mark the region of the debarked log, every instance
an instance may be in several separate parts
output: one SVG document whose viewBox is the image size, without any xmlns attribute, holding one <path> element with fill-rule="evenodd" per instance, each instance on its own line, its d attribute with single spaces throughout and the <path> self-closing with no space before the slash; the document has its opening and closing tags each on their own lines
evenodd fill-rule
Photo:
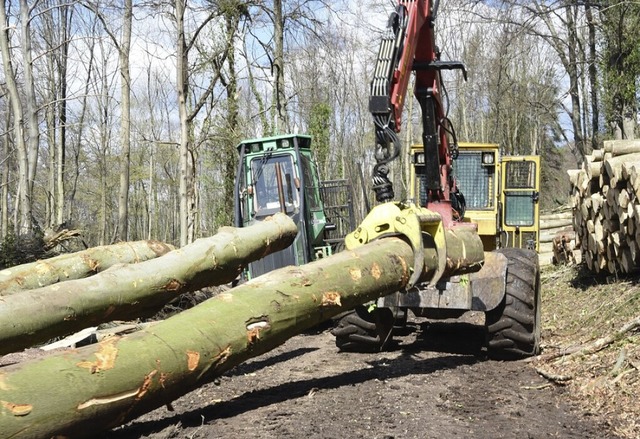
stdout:
<svg viewBox="0 0 640 439">
<path fill-rule="evenodd" d="M 107 246 L 101 246 L 74 253 L 61 255 L 48 259 L 13 267 L 0 271 L 0 296 L 7 295 L 17 291 L 35 289 L 60 282 L 84 278 L 105 270 L 117 264 L 137 263 L 159 257 L 174 249 L 174 247 L 158 241 L 148 240 L 147 241 L 125 242 Z"/>
<path fill-rule="evenodd" d="M 0 355 L 20 350 L 59 336 L 63 336 L 87 327 L 114 320 L 126 320 L 151 316 L 180 294 L 230 282 L 237 277 L 243 266 L 266 255 L 285 248 L 292 243 L 297 233 L 297 227 L 290 218 L 278 213 L 269 219 L 246 228 L 222 227 L 214 237 L 200 239 L 191 244 L 168 253 L 160 258 L 135 264 L 117 266 L 88 278 L 64 282 L 0 298 Z"/>
<path fill-rule="evenodd" d="M 300 267 L 286 267 L 263 275 L 153 326 L 130 335 L 108 339 L 96 345 L 51 355 L 45 358 L 0 369 L 0 437 L 48 438 L 59 435 L 71 437 L 94 436 L 97 431 L 115 427 L 142 414 L 165 404 L 215 378 L 244 361 L 273 349 L 292 337 L 342 312 L 405 287 L 411 276 L 414 256 L 411 246 L 401 238 L 390 236 Z M 433 257 L 433 249 L 426 249 L 424 276 L 432 275 L 438 260 Z"/>
</svg>

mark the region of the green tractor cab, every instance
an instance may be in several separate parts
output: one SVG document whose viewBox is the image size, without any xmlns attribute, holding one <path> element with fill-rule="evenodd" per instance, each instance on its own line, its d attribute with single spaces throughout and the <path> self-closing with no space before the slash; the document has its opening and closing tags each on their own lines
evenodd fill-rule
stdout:
<svg viewBox="0 0 640 439">
<path fill-rule="evenodd" d="M 245 140 L 238 145 L 239 163 L 234 193 L 235 209 L 235 227 L 244 227 L 265 219 L 278 212 L 288 214 L 298 226 L 299 232 L 293 244 L 288 248 L 250 264 L 244 275 L 248 280 L 275 269 L 290 265 L 301 265 L 332 254 L 333 250 L 353 227 L 350 192 L 348 186 L 340 181 L 321 182 L 311 149 L 312 136 L 288 134 L 264 138 Z M 326 197 L 335 200 L 330 207 L 325 204 Z"/>
</svg>

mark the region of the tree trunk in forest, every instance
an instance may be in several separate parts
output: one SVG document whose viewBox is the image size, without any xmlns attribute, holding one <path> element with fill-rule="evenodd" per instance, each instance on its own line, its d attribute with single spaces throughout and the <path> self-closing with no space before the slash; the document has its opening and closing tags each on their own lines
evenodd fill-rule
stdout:
<svg viewBox="0 0 640 439">
<path fill-rule="evenodd" d="M 0 437 L 11 437 L 18 434 L 31 437 L 71 436 L 75 437 L 92 436 L 99 430 L 115 427 L 144 413 L 168 403 L 191 390 L 212 380 L 245 360 L 262 354 L 280 345 L 288 339 L 321 322 L 358 305 L 401 289 L 407 285 L 414 257 L 411 246 L 401 239 L 390 237 L 299 267 L 287 267 L 271 272 L 135 334 L 107 339 L 99 344 L 52 355 L 46 358 L 0 369 L 0 411 L 3 421 L 0 425 Z M 435 265 L 435 252 L 432 248 L 425 259 Z M 424 270 L 432 275 L 435 267 L 427 266 Z"/>
<path fill-rule="evenodd" d="M 576 25 L 574 17 L 574 7 L 568 4 L 565 8 L 568 37 L 567 46 L 567 56 L 568 62 L 565 66 L 569 77 L 569 93 L 572 103 L 570 116 L 573 129 L 575 146 L 580 155 L 580 160 L 583 160 L 587 153 L 582 132 L 582 124 L 580 96 L 578 75 L 577 56 L 576 51 L 578 48 Z"/>
<path fill-rule="evenodd" d="M 28 135 L 27 143 L 28 147 L 28 154 L 29 170 L 28 174 L 29 182 L 29 186 L 27 192 L 29 199 L 29 203 L 33 205 L 33 193 L 36 174 L 40 139 L 40 130 L 38 116 L 39 107 L 36 100 L 34 74 L 31 33 L 31 21 L 30 12 L 31 8 L 26 0 L 20 0 L 20 16 L 21 42 L 22 54 L 24 62 L 24 86 L 26 110 L 25 118 L 27 123 Z M 23 231 L 30 233 L 31 229 Z"/>
<path fill-rule="evenodd" d="M 59 126 L 56 156 L 57 156 L 56 171 L 56 199 L 55 220 L 57 225 L 61 225 L 64 221 L 65 199 L 65 169 L 66 165 L 67 119 L 67 67 L 69 60 L 68 54 L 70 42 L 69 39 L 69 30 L 71 17 L 69 5 L 60 6 L 61 40 L 60 54 L 58 63 L 60 83 L 60 99 L 58 105 L 58 126 Z"/>
<path fill-rule="evenodd" d="M 30 186 L 29 177 L 29 167 L 28 148 L 25 140 L 23 107 L 15 77 L 10 46 L 10 29 L 6 13 L 6 2 L 0 2 L 0 25 L 4 26 L 0 33 L 0 51 L 2 56 L 4 76 L 11 106 L 13 122 L 13 137 L 16 144 L 18 171 L 18 193 L 14 209 L 16 220 L 14 226 L 17 233 L 30 232 L 32 223 L 31 198 L 28 190 Z"/>
<path fill-rule="evenodd" d="M 277 124 L 274 134 L 286 132 L 288 124 L 288 119 L 285 90 L 284 69 L 284 28 L 283 5 L 282 0 L 273 0 L 274 27 L 274 31 L 275 49 L 273 62 L 274 80 L 274 89 L 273 93 L 274 99 L 274 105 L 276 112 L 275 119 Z"/>
<path fill-rule="evenodd" d="M 55 174 L 56 164 L 56 155 L 57 151 L 56 144 L 56 128 L 55 105 L 50 105 L 45 108 L 46 133 L 48 152 L 48 184 L 46 192 L 47 197 L 45 205 L 45 227 L 51 229 L 53 228 L 55 220 L 54 221 L 55 202 L 56 198 L 55 193 L 55 186 L 56 178 Z M 56 86 L 55 75 L 51 74 L 49 78 L 47 99 L 53 102 L 56 100 Z M 47 67 L 51 73 L 54 68 L 53 53 L 47 57 Z"/>
<path fill-rule="evenodd" d="M 135 264 L 119 266 L 85 279 L 69 281 L 42 288 L 4 296 L 0 302 L 0 354 L 16 351 L 84 328 L 108 321 L 141 318 L 152 315 L 168 302 L 183 293 L 195 291 L 208 286 L 225 284 L 235 279 L 245 264 L 287 247 L 292 243 L 297 233 L 297 227 L 287 215 L 275 215 L 269 219 L 250 227 L 237 229 L 229 227 L 221 228 L 215 236 L 197 241 L 181 249 L 173 251 L 159 258 Z"/>
<path fill-rule="evenodd" d="M 188 119 L 187 101 L 188 87 L 188 52 L 185 33 L 184 22 L 185 4 L 184 0 L 175 0 L 175 15 L 177 27 L 176 81 L 178 100 L 180 127 L 179 161 L 180 165 L 179 189 L 180 195 L 180 246 L 186 246 L 190 241 L 190 231 L 193 226 L 192 222 L 193 178 L 190 161 L 190 133 Z"/>
<path fill-rule="evenodd" d="M 9 162 L 10 156 L 9 133 L 11 122 L 10 112 L 6 109 L 5 114 L 6 122 L 5 131 L 1 136 L 1 140 L 3 152 L 2 158 L 0 161 L 1 170 L 0 172 L 2 177 L 0 181 L 0 240 L 4 240 L 9 231 L 9 215 L 8 211 L 9 201 Z"/>
<path fill-rule="evenodd" d="M 227 100 L 227 121 L 226 128 L 227 136 L 224 141 L 223 160 L 223 168 L 225 172 L 223 187 L 223 200 L 233 200 L 234 194 L 234 177 L 236 173 L 237 161 L 236 146 L 239 141 L 237 132 L 239 132 L 238 121 L 239 117 L 237 77 L 235 61 L 236 50 L 234 45 L 236 40 L 236 34 L 241 15 L 240 8 L 235 8 L 226 12 L 224 15 L 227 36 L 226 36 L 229 46 L 227 59 L 228 71 L 227 79 L 221 76 L 221 81 L 226 90 Z M 231 209 L 218 209 L 217 223 L 223 225 L 234 223 Z"/>
<path fill-rule="evenodd" d="M 172 251 L 173 247 L 157 241 L 138 241 L 121 243 L 109 246 L 96 247 L 84 251 L 62 255 L 42 261 L 35 262 L 14 267 L 0 271 L 0 297 L 19 291 L 29 290 L 43 287 L 65 281 L 84 278 L 103 271 L 117 264 L 133 264 L 156 258 Z"/>
<path fill-rule="evenodd" d="M 600 120 L 598 92 L 599 88 L 599 84 L 597 68 L 598 63 L 596 47 L 597 43 L 596 31 L 597 31 L 590 0 L 585 0 L 584 5 L 588 29 L 588 45 L 589 49 L 588 66 L 588 73 L 590 86 L 592 127 L 591 144 L 592 150 L 598 149 L 599 145 L 599 124 Z"/>
<path fill-rule="evenodd" d="M 129 62 L 130 54 L 133 10 L 132 0 L 125 0 L 124 3 L 122 40 L 117 46 L 119 52 L 121 83 L 121 131 L 122 153 L 120 159 L 120 183 L 118 217 L 118 239 L 125 242 L 128 238 L 128 214 L 130 174 L 130 148 L 131 130 L 130 126 L 131 110 L 131 83 Z"/>
</svg>

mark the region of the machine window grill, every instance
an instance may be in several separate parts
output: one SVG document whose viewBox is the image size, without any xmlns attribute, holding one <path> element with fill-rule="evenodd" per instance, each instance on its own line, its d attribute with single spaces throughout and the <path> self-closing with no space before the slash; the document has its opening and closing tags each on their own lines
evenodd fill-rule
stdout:
<svg viewBox="0 0 640 439">
<path fill-rule="evenodd" d="M 535 232 L 523 232 L 522 235 L 522 248 L 525 248 L 531 250 L 538 250 L 536 249 L 537 233 Z"/>
<path fill-rule="evenodd" d="M 321 192 L 324 204 L 324 210 L 328 222 L 336 225 L 336 230 L 325 230 L 325 237 L 326 241 L 332 244 L 343 240 L 345 236 L 355 228 L 355 222 L 351 192 L 351 188 L 347 180 L 326 180 L 321 183 Z"/>
<path fill-rule="evenodd" d="M 505 224 L 511 226 L 530 226 L 534 225 L 535 215 L 534 196 L 536 163 L 532 161 L 510 161 L 506 163 L 505 188 Z"/>
<path fill-rule="evenodd" d="M 494 165 L 482 165 L 482 152 L 460 152 L 459 156 L 453 163 L 453 170 L 459 190 L 461 191 L 465 198 L 467 209 L 492 209 L 494 206 L 494 199 L 492 196 L 494 181 Z"/>
<path fill-rule="evenodd" d="M 427 202 L 426 180 L 425 171 L 425 166 L 415 166 L 416 182 L 417 187 L 415 192 L 418 196 L 418 201 L 420 206 L 426 206 Z"/>
<path fill-rule="evenodd" d="M 532 192 L 512 192 L 505 195 L 505 224 L 511 226 L 532 226 L 534 222 L 534 204 L 532 201 Z"/>
<path fill-rule="evenodd" d="M 531 189 L 535 188 L 535 162 L 531 161 L 512 161 L 507 162 L 506 171 L 506 189 Z"/>
</svg>

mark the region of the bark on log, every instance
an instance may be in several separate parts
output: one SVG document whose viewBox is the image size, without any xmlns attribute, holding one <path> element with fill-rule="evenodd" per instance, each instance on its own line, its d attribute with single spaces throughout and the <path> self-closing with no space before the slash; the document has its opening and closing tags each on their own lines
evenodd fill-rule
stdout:
<svg viewBox="0 0 640 439">
<path fill-rule="evenodd" d="M 605 151 L 601 149 L 597 150 L 593 150 L 591 156 L 591 161 L 594 162 L 601 161 L 603 160 Z"/>
<path fill-rule="evenodd" d="M 604 141 L 604 152 L 610 153 L 614 156 L 618 156 L 636 153 L 640 152 L 640 140 L 614 140 L 610 141 Z"/>
<path fill-rule="evenodd" d="M 565 233 L 571 235 L 571 239 L 575 239 L 575 234 L 571 225 L 568 226 L 550 229 L 541 229 L 539 236 L 540 243 L 548 243 L 552 242 L 555 237 L 559 234 Z"/>
<path fill-rule="evenodd" d="M 410 277 L 414 255 L 410 245 L 401 239 L 393 237 L 377 240 L 354 250 L 348 250 L 304 266 L 283 268 L 257 278 L 152 327 L 130 335 L 108 339 L 98 344 L 49 356 L 43 359 L 0 369 L 0 437 L 95 436 L 96 431 L 114 427 L 162 405 L 215 378 L 241 362 L 275 348 L 291 337 L 337 314 L 405 287 Z M 426 249 L 426 271 L 432 275 L 437 259 L 435 251 Z"/>
<path fill-rule="evenodd" d="M 602 164 L 603 163 L 599 161 L 597 162 L 592 162 L 585 164 L 586 168 L 587 175 L 590 179 L 599 178 L 601 174 Z"/>
<path fill-rule="evenodd" d="M 571 225 L 573 221 L 573 216 L 568 218 L 564 218 L 554 219 L 549 220 L 541 218 L 540 223 L 540 229 L 542 230 L 559 228 L 566 227 Z"/>
<path fill-rule="evenodd" d="M 165 254 L 174 249 L 172 246 L 156 241 L 151 240 L 147 241 L 126 242 L 108 246 L 101 246 L 70 254 L 65 254 L 52 258 L 10 268 L 0 271 L 0 296 L 4 296 L 17 291 L 28 290 L 42 287 L 64 281 L 84 278 L 105 270 L 118 263 L 137 263 L 156 258 Z"/>
<path fill-rule="evenodd" d="M 570 210 L 565 212 L 558 213 L 552 214 L 545 214 L 540 216 L 540 222 L 543 223 L 548 221 L 557 220 L 567 219 L 571 220 L 573 218 L 573 214 Z"/>
<path fill-rule="evenodd" d="M 198 240 L 191 244 L 154 260 L 116 267 L 88 278 L 61 283 L 4 297 L 0 302 L 0 355 L 15 351 L 107 321 L 135 319 L 152 315 L 168 302 L 180 294 L 230 282 L 237 277 L 244 264 L 291 245 L 297 233 L 297 226 L 285 215 L 279 214 L 250 227 L 237 229 L 229 227 L 221 228 L 215 236 Z"/>
<path fill-rule="evenodd" d="M 604 162 L 604 167 L 608 176 L 616 182 L 622 179 L 622 166 L 624 162 L 631 163 L 640 163 L 640 153 L 636 153 L 628 155 L 614 157 Z M 614 185 L 612 181 L 612 186 Z"/>
</svg>

